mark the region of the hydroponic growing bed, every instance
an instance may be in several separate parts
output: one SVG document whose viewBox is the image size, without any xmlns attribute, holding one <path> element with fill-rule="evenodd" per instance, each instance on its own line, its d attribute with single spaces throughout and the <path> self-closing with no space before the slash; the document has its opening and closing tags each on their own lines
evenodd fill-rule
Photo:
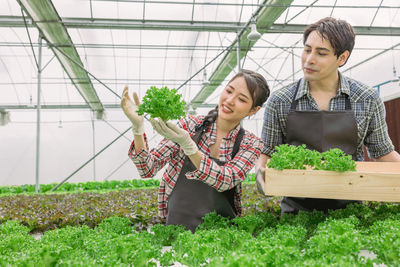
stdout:
<svg viewBox="0 0 400 267">
<path fill-rule="evenodd" d="M 100 193 L 72 193 L 29 195 L 8 195 L 0 197 L 0 266 L 166 266 L 175 265 L 198 266 L 372 266 L 379 264 L 395 266 L 400 264 L 400 206 L 396 204 L 371 202 L 360 204 L 354 204 L 343 210 L 332 211 L 327 214 L 318 212 L 279 216 L 279 208 L 277 199 L 262 198 L 256 191 L 254 184 L 246 184 L 243 188 L 245 216 L 231 221 L 213 214 L 206 215 L 204 222 L 194 234 L 179 227 L 167 226 L 153 222 L 155 207 L 149 207 L 151 201 L 155 201 L 156 189 L 133 189 Z M 41 220 L 34 223 L 16 211 L 25 198 L 29 198 L 38 210 L 35 214 Z M 62 219 L 65 215 L 59 216 L 63 206 L 71 205 L 76 207 L 69 209 L 69 213 L 77 213 L 66 224 L 58 223 L 54 218 Z M 38 232 L 47 219 L 54 223 L 39 236 L 32 234 Z M 52 200 L 53 209 L 59 210 L 53 213 L 46 202 Z M 32 198 L 46 195 L 51 197 L 45 200 Z M 64 204 L 73 199 L 78 199 L 74 204 Z M 87 200 L 87 205 L 82 205 L 79 199 Z M 143 201 L 134 201 L 140 195 Z M 108 202 L 110 211 L 106 213 Z M 259 212 L 267 208 L 268 212 Z M 39 216 L 41 212 L 47 216 Z"/>
</svg>

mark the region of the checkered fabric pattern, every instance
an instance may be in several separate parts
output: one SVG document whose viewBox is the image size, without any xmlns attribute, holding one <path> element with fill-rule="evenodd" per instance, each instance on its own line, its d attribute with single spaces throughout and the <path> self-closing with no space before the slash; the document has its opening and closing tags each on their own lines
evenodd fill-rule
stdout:
<svg viewBox="0 0 400 267">
<path fill-rule="evenodd" d="M 363 145 L 365 145 L 371 158 L 378 158 L 394 150 L 394 147 L 389 137 L 385 117 L 385 107 L 376 90 L 350 78 L 343 76 L 339 71 L 339 76 L 340 82 L 337 94 L 330 100 L 329 110 L 345 110 L 345 104 L 346 94 L 350 97 L 351 105 L 355 115 L 358 131 L 358 143 L 356 161 L 364 161 L 364 156 Z M 262 138 L 264 142 L 264 149 L 262 153 L 270 156 L 275 150 L 275 146 L 284 143 L 287 135 L 286 120 L 297 84 L 297 81 L 272 93 L 267 102 L 264 115 L 264 122 L 262 132 Z M 296 97 L 297 103 L 296 109 L 300 111 L 319 110 L 317 104 L 311 95 L 306 80 L 302 77 Z"/>
<path fill-rule="evenodd" d="M 241 193 L 242 195 L 241 183 L 246 177 L 248 173 L 254 166 L 263 148 L 263 144 L 262 140 L 246 130 L 236 156 L 232 160 L 231 156 L 235 140 L 240 128 L 240 124 L 221 140 L 220 149 L 219 160 L 225 162 L 224 166 L 219 166 L 215 161 L 210 158 L 210 152 L 209 147 L 216 142 L 216 124 L 215 121 L 202 136 L 198 146 L 202 155 L 200 168 L 192 172 L 186 173 L 186 178 L 199 180 L 211 186 L 221 192 L 228 190 L 235 187 L 235 199 L 234 203 L 239 215 L 241 214 Z M 134 141 L 129 150 L 129 156 L 135 164 L 141 177 L 146 178 L 152 177 L 161 169 L 167 165 L 167 167 L 161 181 L 158 194 L 158 204 L 160 217 L 166 219 L 167 211 L 168 198 L 172 191 L 179 176 L 185 157 L 183 150 L 180 149 L 179 145 L 164 138 L 157 146 L 149 151 L 142 149 L 135 154 Z M 182 128 L 188 131 L 192 137 L 195 133 L 195 127 L 202 124 L 205 116 L 191 116 L 181 119 L 178 124 Z"/>
</svg>

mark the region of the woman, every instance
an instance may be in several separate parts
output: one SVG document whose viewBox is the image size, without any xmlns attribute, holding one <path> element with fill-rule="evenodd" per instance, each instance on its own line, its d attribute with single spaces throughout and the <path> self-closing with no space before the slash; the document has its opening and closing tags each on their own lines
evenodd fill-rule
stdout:
<svg viewBox="0 0 400 267">
<path fill-rule="evenodd" d="M 128 154 L 135 164 L 142 178 L 148 178 L 153 176 L 166 165 L 168 165 L 160 183 L 158 198 L 159 215 L 166 220 L 166 224 L 183 225 L 193 232 L 202 221 L 201 218 L 208 213 L 214 211 L 223 216 L 232 218 L 241 214 L 241 183 L 246 177 L 260 155 L 263 145 L 261 139 L 241 128 L 240 123 L 243 118 L 254 115 L 258 111 L 269 96 L 269 88 L 264 78 L 258 73 L 247 70 L 243 70 L 232 78 L 221 94 L 218 106 L 206 116 L 191 116 L 180 119 L 178 126 L 170 122 L 155 119 L 150 121 L 154 129 L 161 135 L 165 137 L 156 148 L 149 151 L 143 128 L 143 117 L 136 113 L 139 102 L 137 95 L 133 93 L 134 102 L 129 98 L 127 86 L 125 87 L 121 102 L 121 106 L 124 112 L 133 124 L 134 140 Z"/>
</svg>

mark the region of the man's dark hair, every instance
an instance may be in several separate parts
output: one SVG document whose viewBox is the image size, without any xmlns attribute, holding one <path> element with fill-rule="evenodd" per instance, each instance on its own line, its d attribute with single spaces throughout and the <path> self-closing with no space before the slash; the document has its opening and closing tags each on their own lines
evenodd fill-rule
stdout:
<svg viewBox="0 0 400 267">
<path fill-rule="evenodd" d="M 334 54 L 338 57 L 345 51 L 348 50 L 350 54 L 351 54 L 355 41 L 355 36 L 354 31 L 352 27 L 348 22 L 330 17 L 326 17 L 308 26 L 305 30 L 303 34 L 303 44 L 305 44 L 308 37 L 311 32 L 316 31 L 322 38 L 326 38 L 330 43 L 334 50 Z"/>
</svg>

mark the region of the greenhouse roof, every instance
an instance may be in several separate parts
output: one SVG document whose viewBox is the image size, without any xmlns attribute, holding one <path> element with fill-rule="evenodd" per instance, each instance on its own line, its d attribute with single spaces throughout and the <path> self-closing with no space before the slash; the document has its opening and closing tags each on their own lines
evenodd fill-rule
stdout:
<svg viewBox="0 0 400 267">
<path fill-rule="evenodd" d="M 226 79 L 237 71 L 238 36 L 240 40 L 241 67 L 260 71 L 275 89 L 288 81 L 300 76 L 299 52 L 302 48 L 302 31 L 306 25 L 326 16 L 331 16 L 347 20 L 354 26 L 357 34 L 356 45 L 352 56 L 343 70 L 357 76 L 379 60 L 377 56 L 387 55 L 391 60 L 382 69 L 383 75 L 367 75 L 363 80 L 371 86 L 393 77 L 393 66 L 397 71 L 395 55 L 400 45 L 400 25 L 399 2 L 395 0 L 343 1 L 316 0 L 246 1 L 241 0 L 215 1 L 148 1 L 115 1 L 111 0 L 77 1 L 53 1 L 1 0 L 3 8 L 0 12 L 1 59 L 0 106 L 5 109 L 26 108 L 35 101 L 38 81 L 37 66 L 39 45 L 42 44 L 41 73 L 42 104 L 48 107 L 73 107 L 85 105 L 94 110 L 102 110 L 103 106 L 117 103 L 123 87 L 126 83 L 141 95 L 152 85 L 179 88 L 187 101 L 197 104 L 216 102 L 209 95 Z M 255 42 L 249 41 L 246 37 L 250 30 L 250 18 L 257 18 L 257 30 L 263 34 L 261 39 Z M 43 41 L 39 42 L 39 34 L 43 35 Z"/>
<path fill-rule="evenodd" d="M 378 86 L 383 97 L 397 96 L 399 91 L 400 59 L 400 4 L 398 0 L 188 0 L 16 0 L 0 0 L 0 114 L 8 114 L 12 129 L 3 131 L 2 139 L 13 135 L 15 131 L 32 131 L 37 118 L 38 89 L 40 89 L 40 106 L 44 113 L 43 122 L 56 126 L 62 123 L 85 121 L 90 129 L 93 118 L 102 118 L 106 126 L 121 133 L 128 124 L 121 125 L 124 118 L 119 107 L 120 96 L 126 84 L 141 97 L 150 86 L 166 86 L 179 89 L 186 102 L 199 109 L 216 106 L 221 87 L 241 68 L 256 70 L 266 78 L 273 91 L 301 77 L 300 54 L 303 48 L 302 32 L 307 25 L 328 16 L 347 20 L 353 25 L 357 35 L 355 47 L 349 61 L 340 70 L 346 75 L 359 80 L 370 86 Z M 17 156 L 11 151 L 17 147 L 10 142 L 2 147 L 14 162 L 20 162 L 28 146 L 17 148 Z M 263 35 L 256 41 L 248 41 L 252 19 L 256 20 L 257 30 Z M 16 163 L 5 174 L 2 181 L 6 183 L 16 175 Z M 260 135 L 259 122 L 252 128 Z M 257 121 L 263 116 L 260 112 L 252 121 Z M 23 130 L 17 130 L 25 125 L 30 126 Z"/>
</svg>

